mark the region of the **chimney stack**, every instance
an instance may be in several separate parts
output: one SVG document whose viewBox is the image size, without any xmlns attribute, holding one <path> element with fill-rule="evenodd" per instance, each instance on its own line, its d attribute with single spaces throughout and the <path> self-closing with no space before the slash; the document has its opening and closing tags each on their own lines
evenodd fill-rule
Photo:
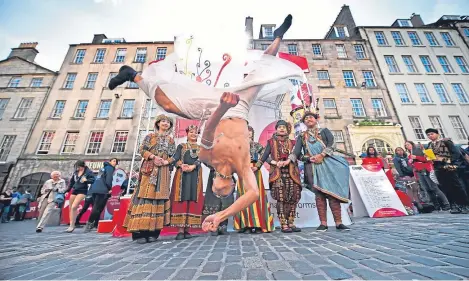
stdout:
<svg viewBox="0 0 469 281">
<path fill-rule="evenodd" d="M 245 31 L 248 36 L 248 37 L 251 41 L 253 38 L 253 18 L 248 16 L 245 20 Z"/>
<path fill-rule="evenodd" d="M 108 37 L 104 34 L 95 34 L 92 41 L 92 44 L 101 44 L 105 38 L 106 40 L 107 38 Z"/>
<path fill-rule="evenodd" d="M 411 16 L 410 20 L 414 28 L 415 27 L 421 27 L 425 25 L 420 15 L 418 14 L 413 13 Z"/>
<path fill-rule="evenodd" d="M 26 42 L 24 43 L 20 43 L 19 47 L 15 48 L 12 48 L 12 50 L 8 58 L 13 57 L 19 57 L 26 60 L 30 62 L 34 62 L 36 55 L 39 53 L 36 48 L 38 44 L 38 42 Z"/>
</svg>

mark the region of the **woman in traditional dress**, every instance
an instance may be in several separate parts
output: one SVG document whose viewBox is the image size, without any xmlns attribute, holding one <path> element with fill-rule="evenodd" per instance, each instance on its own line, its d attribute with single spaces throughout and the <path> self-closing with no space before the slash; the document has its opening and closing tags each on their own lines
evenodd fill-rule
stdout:
<svg viewBox="0 0 469 281">
<path fill-rule="evenodd" d="M 194 125 L 190 125 L 186 130 L 188 143 L 179 144 L 174 155 L 172 165 L 176 166 L 177 170 L 174 176 L 171 192 L 171 226 L 179 228 L 176 240 L 189 239 L 191 235 L 188 228 L 201 228 L 201 222 L 203 203 L 203 187 L 202 168 L 201 163 L 198 159 L 199 147 L 197 144 L 197 139 L 199 132 L 199 128 Z"/>
<path fill-rule="evenodd" d="M 162 228 L 170 223 L 170 163 L 173 163 L 172 156 L 174 155 L 176 148 L 174 140 L 170 135 L 173 124 L 172 120 L 168 117 L 164 115 L 160 115 L 156 118 L 155 125 L 155 133 L 148 134 L 143 141 L 140 147 L 140 153 L 144 160 L 141 167 L 139 178 L 139 184 L 133 194 L 126 218 L 123 225 L 132 235 L 133 240 L 141 244 L 153 242 L 158 238 Z"/>
<path fill-rule="evenodd" d="M 273 217 L 270 211 L 270 205 L 268 201 L 263 183 L 263 179 L 261 170 L 262 164 L 261 159 L 264 148 L 260 143 L 254 141 L 254 129 L 250 126 L 248 127 L 250 143 L 251 168 L 255 175 L 259 189 L 259 199 L 253 204 L 239 213 L 234 218 L 234 229 L 240 232 L 249 233 L 264 233 L 273 231 Z M 238 196 L 242 196 L 246 192 L 240 180 L 237 185 L 237 190 Z"/>
</svg>

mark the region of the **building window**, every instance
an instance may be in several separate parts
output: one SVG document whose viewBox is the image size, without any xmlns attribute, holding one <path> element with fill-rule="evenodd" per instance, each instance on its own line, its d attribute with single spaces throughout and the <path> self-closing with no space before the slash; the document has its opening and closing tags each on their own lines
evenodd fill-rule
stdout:
<svg viewBox="0 0 469 281">
<path fill-rule="evenodd" d="M 44 131 L 41 138 L 36 154 L 42 154 L 44 155 L 49 153 L 50 147 L 52 142 L 55 135 L 55 131 Z"/>
<path fill-rule="evenodd" d="M 334 130 L 330 131 L 332 132 L 334 138 L 334 142 L 340 142 L 340 143 L 344 142 L 344 139 L 342 131 L 338 130 Z"/>
<path fill-rule="evenodd" d="M 377 87 L 374 77 L 374 75 L 372 71 L 362 71 L 365 82 L 366 87 L 369 88 L 373 88 Z"/>
<path fill-rule="evenodd" d="M 362 99 L 351 99 L 352 108 L 353 116 L 356 117 L 366 117 L 366 115 L 363 104 Z"/>
<path fill-rule="evenodd" d="M 404 46 L 405 44 L 405 43 L 400 32 L 398 31 L 392 31 L 391 33 L 393 38 L 396 45 L 397 46 Z"/>
<path fill-rule="evenodd" d="M 88 73 L 87 79 L 84 86 L 85 89 L 94 89 L 98 74 L 99 73 Z"/>
<path fill-rule="evenodd" d="M 21 80 L 21 77 L 12 77 L 8 85 L 8 87 L 14 88 L 18 87 Z"/>
<path fill-rule="evenodd" d="M 50 179 L 50 173 L 33 173 L 35 174 L 30 174 L 26 176 L 22 177 L 18 185 L 18 188 L 20 188 L 24 190 L 30 190 L 32 196 L 31 200 L 34 201 L 38 198 L 39 198 L 41 194 L 40 192 L 45 182 Z"/>
<path fill-rule="evenodd" d="M 111 153 L 124 153 L 128 137 L 128 131 L 117 131 L 115 135 Z"/>
<path fill-rule="evenodd" d="M 441 32 L 441 34 L 442 38 L 446 45 L 447 46 L 455 46 L 455 44 L 451 36 L 448 32 Z"/>
<path fill-rule="evenodd" d="M 67 89 L 73 89 L 73 87 L 77 74 L 75 73 L 68 73 L 65 80 L 64 88 Z"/>
<path fill-rule="evenodd" d="M 412 27 L 412 24 L 410 20 L 398 20 L 398 23 L 400 27 Z"/>
<path fill-rule="evenodd" d="M 343 76 L 346 87 L 357 87 L 356 82 L 355 80 L 353 71 L 343 71 Z"/>
<path fill-rule="evenodd" d="M 409 95 L 406 84 L 402 83 L 395 83 L 396 89 L 400 97 L 402 103 L 412 103 L 412 101 Z"/>
<path fill-rule="evenodd" d="M 439 43 L 433 33 L 434 32 L 424 32 L 425 36 L 426 37 L 428 41 L 430 46 L 439 46 Z"/>
<path fill-rule="evenodd" d="M 111 79 L 115 77 L 115 75 L 116 77 L 118 73 L 116 72 L 113 72 L 109 73 L 109 75 L 108 80 L 105 86 L 108 87 L 109 84 Z"/>
<path fill-rule="evenodd" d="M 377 42 L 379 46 L 387 46 L 388 44 L 387 40 L 385 36 L 384 32 L 380 31 L 375 31 L 375 35 Z"/>
<path fill-rule="evenodd" d="M 395 60 L 394 56 L 384 56 L 386 63 L 388 66 L 389 72 L 392 73 L 399 73 L 400 71 L 400 70 Z"/>
<path fill-rule="evenodd" d="M 264 37 L 267 38 L 273 38 L 273 27 L 271 26 L 266 26 L 268 27 L 264 27 Z"/>
<path fill-rule="evenodd" d="M 162 60 L 166 58 L 167 50 L 167 48 L 165 47 L 163 48 L 157 48 L 156 59 L 157 60 Z"/>
<path fill-rule="evenodd" d="M 456 131 L 457 137 L 457 139 L 462 140 L 466 140 L 468 139 L 468 135 L 466 129 L 465 129 L 461 120 L 459 116 L 449 116 L 449 118 L 455 131 Z"/>
<path fill-rule="evenodd" d="M 425 138 L 425 136 L 420 119 L 420 117 L 416 116 L 409 116 L 409 120 L 413 129 L 416 139 L 420 140 L 424 140 Z"/>
<path fill-rule="evenodd" d="M 464 28 L 463 31 L 465 36 L 469 38 L 469 28 Z"/>
<path fill-rule="evenodd" d="M 266 49 L 271 45 L 267 44 L 261 44 L 261 50 L 266 51 L 264 50 L 268 50 Z"/>
<path fill-rule="evenodd" d="M 434 128 L 438 130 L 442 138 L 446 138 L 446 134 L 444 128 L 443 128 L 441 120 L 439 116 L 429 116 L 429 119 L 432 125 L 432 128 Z"/>
<path fill-rule="evenodd" d="M 443 103 L 450 103 L 449 96 L 448 98 L 447 92 L 443 84 L 441 83 L 434 83 L 434 88 L 442 104 Z"/>
<path fill-rule="evenodd" d="M 461 83 L 451 83 L 453 90 L 458 98 L 459 102 L 464 104 L 469 103 L 469 98 L 466 92 Z"/>
<path fill-rule="evenodd" d="M 313 44 L 312 47 L 312 51 L 314 56 L 317 57 L 321 57 L 322 55 L 322 49 L 320 44 Z"/>
<path fill-rule="evenodd" d="M 123 48 L 119 49 L 117 49 L 116 54 L 116 56 L 114 62 L 119 63 L 123 63 L 125 59 L 126 55 L 127 49 Z"/>
<path fill-rule="evenodd" d="M 56 101 L 51 114 L 51 118 L 61 118 L 62 113 L 63 113 L 66 102 L 67 101 L 62 100 L 58 100 Z"/>
<path fill-rule="evenodd" d="M 75 147 L 79 136 L 79 132 L 67 132 L 65 138 L 63 146 L 61 152 L 63 154 L 70 154 L 74 153 Z"/>
<path fill-rule="evenodd" d="M 122 109 L 121 116 L 123 118 L 132 118 L 133 116 L 135 100 L 124 100 Z"/>
<path fill-rule="evenodd" d="M 91 132 L 87 147 L 86 154 L 97 154 L 99 153 L 102 142 L 103 141 L 104 133 L 103 131 L 93 131 L 95 132 Z"/>
<path fill-rule="evenodd" d="M 88 104 L 88 100 L 81 100 L 79 101 L 78 102 L 77 107 L 75 111 L 74 118 L 84 118 L 87 108 Z"/>
<path fill-rule="evenodd" d="M 392 155 L 394 152 L 393 148 L 386 142 L 380 139 L 370 139 L 363 144 L 362 148 L 362 152 L 366 152 L 369 146 L 370 147 L 374 147 L 377 152 L 382 155 L 384 154 L 387 155 Z"/>
<path fill-rule="evenodd" d="M 420 99 L 422 103 L 431 103 L 432 101 L 430 98 L 427 90 L 425 84 L 421 83 L 415 83 L 415 87 Z"/>
<path fill-rule="evenodd" d="M 336 36 L 339 38 L 346 38 L 347 36 L 346 27 L 342 26 L 336 26 L 335 28 L 336 32 Z"/>
<path fill-rule="evenodd" d="M 411 73 L 417 73 L 418 71 L 413 60 L 412 56 L 403 55 L 402 57 L 403 61 L 405 64 L 408 72 Z"/>
<path fill-rule="evenodd" d="M 338 116 L 338 114 L 335 99 L 323 99 L 323 102 L 325 111 L 325 115 L 328 116 Z"/>
<path fill-rule="evenodd" d="M 41 87 L 42 85 L 43 78 L 34 78 L 31 80 L 31 84 L 30 87 Z"/>
<path fill-rule="evenodd" d="M 145 108 L 143 113 L 143 117 L 146 118 L 152 118 L 156 117 L 157 110 L 157 106 L 156 102 L 152 101 L 151 99 L 147 99 L 145 104 Z"/>
<path fill-rule="evenodd" d="M 375 117 L 387 117 L 387 113 L 385 109 L 383 99 L 379 98 L 372 98 L 371 100 L 374 112 L 375 112 Z"/>
<path fill-rule="evenodd" d="M 28 110 L 29 110 L 32 104 L 34 98 L 22 98 L 18 107 L 14 115 L 15 120 L 17 118 L 19 119 L 28 117 L 27 116 Z"/>
<path fill-rule="evenodd" d="M 469 73 L 469 68 L 465 59 L 461 56 L 455 56 L 455 59 L 460 68 L 463 74 L 464 73 Z"/>
<path fill-rule="evenodd" d="M 10 152 L 13 146 L 16 139 L 16 135 L 4 135 L 4 136 L 1 143 L 0 150 L 0 161 L 2 162 L 6 162 L 8 158 Z"/>
<path fill-rule="evenodd" d="M 413 46 L 422 46 L 422 43 L 417 33 L 418 32 L 412 31 L 408 31 L 408 35 L 411 41 Z"/>
<path fill-rule="evenodd" d="M 294 55 L 297 56 L 298 54 L 297 45 L 295 44 L 289 44 L 288 47 L 288 52 L 290 55 Z"/>
<path fill-rule="evenodd" d="M 429 57 L 430 56 L 420 56 L 421 61 L 424 67 L 426 72 L 429 73 L 434 73 L 436 72 L 434 67 Z"/>
<path fill-rule="evenodd" d="M 105 54 L 106 53 L 106 49 L 97 49 L 94 60 L 94 63 L 103 63 Z"/>
<path fill-rule="evenodd" d="M 108 118 L 109 116 L 111 106 L 112 102 L 112 100 L 101 100 L 98 112 L 97 114 L 97 118 Z"/>
<path fill-rule="evenodd" d="M 346 50 L 344 45 L 340 44 L 341 45 L 336 45 L 336 49 L 338 54 L 338 58 L 347 58 L 347 55 Z"/>
<path fill-rule="evenodd" d="M 0 100 L 0 121 L 3 117 L 3 115 L 10 100 L 9 98 L 3 98 L 1 99 Z"/>
<path fill-rule="evenodd" d="M 136 53 L 135 62 L 142 63 L 144 63 L 146 60 L 147 48 L 137 48 Z"/>
<path fill-rule="evenodd" d="M 75 60 L 74 58 L 74 63 L 78 64 L 82 64 L 86 53 L 86 50 L 84 49 L 78 49 L 76 53 Z"/>
<path fill-rule="evenodd" d="M 328 71 L 324 70 L 319 71 L 318 69 L 317 73 L 318 75 L 318 79 L 321 80 L 325 80 L 329 81 L 330 80 Z"/>
<path fill-rule="evenodd" d="M 437 56 L 437 58 L 440 64 L 444 71 L 444 73 L 454 73 L 454 71 L 448 60 L 446 56 Z"/>
<path fill-rule="evenodd" d="M 359 59 L 365 59 L 366 57 L 366 56 L 363 45 L 359 44 L 355 44 L 357 45 L 354 45 L 354 49 L 356 54 L 356 58 Z"/>
</svg>

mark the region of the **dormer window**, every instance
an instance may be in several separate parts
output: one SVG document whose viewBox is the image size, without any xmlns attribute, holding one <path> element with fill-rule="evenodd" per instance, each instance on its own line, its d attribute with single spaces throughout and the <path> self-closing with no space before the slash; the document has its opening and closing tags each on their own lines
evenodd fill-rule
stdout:
<svg viewBox="0 0 469 281">
<path fill-rule="evenodd" d="M 401 27 L 411 27 L 413 26 L 410 20 L 398 20 L 398 25 Z"/>
<path fill-rule="evenodd" d="M 346 26 L 335 26 L 334 28 L 335 34 L 337 38 L 344 38 L 349 37 L 349 35 L 348 30 Z"/>
<path fill-rule="evenodd" d="M 266 26 L 268 27 L 264 27 L 264 38 L 273 38 L 273 27 L 271 26 Z"/>
</svg>

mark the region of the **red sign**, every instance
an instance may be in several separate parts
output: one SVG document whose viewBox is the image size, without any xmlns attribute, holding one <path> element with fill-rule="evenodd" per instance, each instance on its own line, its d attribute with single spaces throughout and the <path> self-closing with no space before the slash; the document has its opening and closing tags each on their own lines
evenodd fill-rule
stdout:
<svg viewBox="0 0 469 281">
<path fill-rule="evenodd" d="M 39 216 L 38 202 L 34 201 L 36 202 L 30 202 L 29 210 L 27 212 L 26 210 L 25 219 L 29 219 L 38 218 Z"/>
</svg>

